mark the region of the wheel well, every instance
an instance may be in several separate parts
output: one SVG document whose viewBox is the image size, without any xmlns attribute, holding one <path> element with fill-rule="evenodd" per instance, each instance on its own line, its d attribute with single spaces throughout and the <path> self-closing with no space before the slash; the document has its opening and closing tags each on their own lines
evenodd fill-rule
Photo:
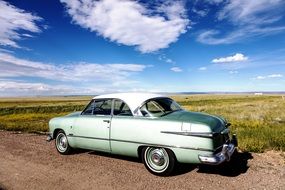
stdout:
<svg viewBox="0 0 285 190">
<path fill-rule="evenodd" d="M 137 151 L 138 155 L 138 158 L 141 159 L 141 154 L 144 147 L 148 147 L 146 146 L 139 146 Z"/>
<path fill-rule="evenodd" d="M 57 133 L 63 129 L 58 129 L 60 128 L 56 129 L 55 129 L 53 133 L 53 139 L 55 139 L 57 134 L 59 134 Z"/>
</svg>

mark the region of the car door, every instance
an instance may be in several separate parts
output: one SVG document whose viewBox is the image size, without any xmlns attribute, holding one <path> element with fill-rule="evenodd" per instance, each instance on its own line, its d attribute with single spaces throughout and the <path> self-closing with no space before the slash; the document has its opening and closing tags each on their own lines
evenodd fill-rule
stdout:
<svg viewBox="0 0 285 190">
<path fill-rule="evenodd" d="M 110 141 L 112 153 L 117 154 L 132 156 L 137 156 L 137 152 L 138 148 L 136 143 L 132 143 L 131 141 L 135 141 L 137 135 L 140 135 L 140 133 L 136 131 L 136 127 L 137 121 L 134 117 L 128 105 L 123 101 L 119 99 L 114 99 L 113 105 L 112 122 L 111 124 Z"/>
<path fill-rule="evenodd" d="M 76 147 L 80 148 L 110 152 L 110 125 L 111 119 L 112 99 L 100 99 L 96 100 L 92 100 L 90 103 L 78 118 L 75 122 L 73 129 L 73 136 L 75 139 Z"/>
</svg>

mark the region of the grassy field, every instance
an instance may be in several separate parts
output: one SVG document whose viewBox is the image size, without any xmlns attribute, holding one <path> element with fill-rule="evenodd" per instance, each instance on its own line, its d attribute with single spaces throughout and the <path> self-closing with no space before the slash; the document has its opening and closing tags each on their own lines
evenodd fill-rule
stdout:
<svg viewBox="0 0 285 190">
<path fill-rule="evenodd" d="M 285 96 L 277 95 L 265 95 L 261 96 L 247 95 L 181 95 L 172 97 L 187 110 L 204 112 L 225 117 L 228 121 L 232 123 L 231 128 L 232 132 L 237 133 L 239 140 L 239 148 L 245 151 L 260 152 L 273 149 L 285 151 Z M 67 114 L 74 111 L 82 110 L 92 97 L 42 97 L 38 98 L 0 98 L 0 129 L 5 130 L 11 130 L 33 132 L 44 131 L 48 131 L 48 122 L 51 118 Z"/>
</svg>

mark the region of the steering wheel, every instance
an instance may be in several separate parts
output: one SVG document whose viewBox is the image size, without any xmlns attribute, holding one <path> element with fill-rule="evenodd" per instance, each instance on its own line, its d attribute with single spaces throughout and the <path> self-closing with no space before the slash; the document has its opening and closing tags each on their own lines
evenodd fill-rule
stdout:
<svg viewBox="0 0 285 190">
<path fill-rule="evenodd" d="M 95 107 L 94 111 L 104 111 L 104 109 L 100 107 Z"/>
</svg>

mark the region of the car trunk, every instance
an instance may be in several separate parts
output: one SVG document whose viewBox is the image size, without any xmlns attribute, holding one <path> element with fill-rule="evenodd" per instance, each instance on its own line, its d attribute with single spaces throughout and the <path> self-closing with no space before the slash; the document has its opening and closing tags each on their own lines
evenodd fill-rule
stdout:
<svg viewBox="0 0 285 190">
<path fill-rule="evenodd" d="M 229 142 L 229 131 L 226 126 L 227 124 L 225 120 L 217 116 L 210 115 L 205 113 L 192 112 L 181 110 L 182 111 L 177 111 L 172 113 L 165 116 L 164 115 L 164 119 L 171 120 L 179 121 L 183 122 L 199 124 L 206 126 L 208 126 L 213 136 L 212 135 L 213 142 L 213 146 L 214 150 L 219 151 L 219 148 L 222 148 L 222 145 Z M 200 131 L 196 129 L 195 131 Z"/>
<path fill-rule="evenodd" d="M 183 122 L 200 124 L 205 125 L 210 127 L 212 133 L 219 133 L 225 129 L 226 123 L 222 118 L 204 113 L 195 112 L 191 112 L 182 110 L 181 111 L 177 111 L 167 115 L 163 116 L 164 119 L 171 120 L 179 121 Z"/>
</svg>

